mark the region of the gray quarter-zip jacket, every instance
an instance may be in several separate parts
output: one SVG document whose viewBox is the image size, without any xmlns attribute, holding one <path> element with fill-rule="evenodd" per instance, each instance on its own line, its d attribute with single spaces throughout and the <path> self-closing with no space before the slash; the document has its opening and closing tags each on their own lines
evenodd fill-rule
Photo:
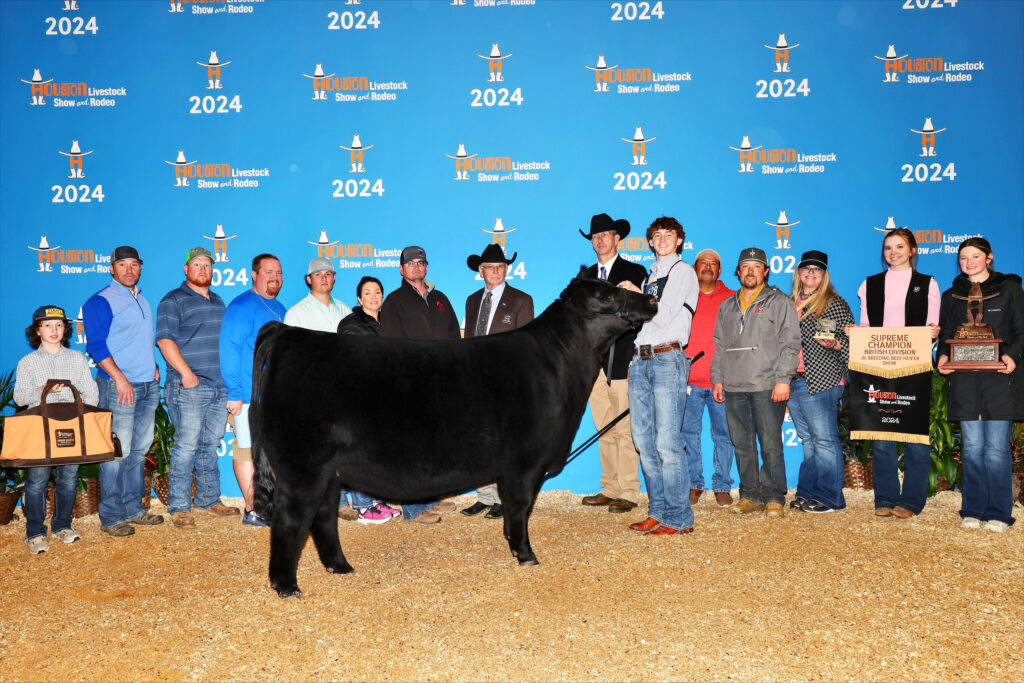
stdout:
<svg viewBox="0 0 1024 683">
<path fill-rule="evenodd" d="M 740 291 L 722 302 L 718 313 L 714 334 L 715 352 L 710 371 L 710 379 L 713 384 L 723 383 L 726 391 L 751 392 L 771 390 L 778 383 L 789 384 L 796 373 L 801 342 L 798 315 L 793 301 L 776 287 L 766 284 L 755 300 L 750 304 L 745 313 L 741 313 L 739 302 Z"/>
</svg>

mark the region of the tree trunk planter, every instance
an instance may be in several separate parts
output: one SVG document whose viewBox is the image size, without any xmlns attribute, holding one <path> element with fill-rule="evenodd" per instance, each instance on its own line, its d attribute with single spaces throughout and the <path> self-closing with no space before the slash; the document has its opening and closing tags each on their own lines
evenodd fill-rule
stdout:
<svg viewBox="0 0 1024 683">
<path fill-rule="evenodd" d="M 851 458 L 844 461 L 845 479 L 844 486 L 847 488 L 867 490 L 873 489 L 872 468 L 872 460 L 865 467 L 857 458 Z"/>
<path fill-rule="evenodd" d="M 158 498 L 165 507 L 168 503 L 169 491 L 169 482 L 167 474 L 153 474 L 153 488 L 156 492 Z M 193 472 L 191 492 L 191 496 L 194 500 L 197 490 L 197 484 L 194 470 Z"/>
<path fill-rule="evenodd" d="M 77 492 L 75 501 L 72 512 L 72 518 L 79 518 L 98 513 L 100 498 L 100 488 L 98 479 L 91 477 L 84 477 L 80 480 L 86 484 L 86 491 L 81 491 Z"/>
<path fill-rule="evenodd" d="M 21 494 L 19 491 L 0 493 L 0 525 L 5 525 L 11 522 L 13 518 L 14 512 Z"/>
<path fill-rule="evenodd" d="M 146 471 L 144 479 L 144 491 L 141 502 L 143 509 L 148 512 L 150 510 L 152 497 L 152 471 Z"/>
</svg>

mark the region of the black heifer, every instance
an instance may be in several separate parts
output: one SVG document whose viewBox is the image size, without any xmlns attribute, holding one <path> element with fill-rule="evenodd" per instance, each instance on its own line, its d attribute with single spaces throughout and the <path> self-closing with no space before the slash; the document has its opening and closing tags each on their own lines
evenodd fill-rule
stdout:
<svg viewBox="0 0 1024 683">
<path fill-rule="evenodd" d="M 330 573 L 353 572 L 342 551 L 337 530 L 339 491 L 343 485 L 388 501 L 419 502 L 495 479 L 505 511 L 504 531 L 513 555 L 524 565 L 538 563 L 528 538 L 527 519 L 545 474 L 564 465 L 603 357 L 615 337 L 649 319 L 656 313 L 657 301 L 598 280 L 576 279 L 535 321 L 513 332 L 458 341 L 418 341 L 329 334 L 271 323 L 262 328 L 256 344 L 253 392 L 250 414 L 257 478 L 257 509 L 272 519 L 269 582 L 282 598 L 300 594 L 295 575 L 302 546 L 310 531 L 321 560 Z"/>
</svg>

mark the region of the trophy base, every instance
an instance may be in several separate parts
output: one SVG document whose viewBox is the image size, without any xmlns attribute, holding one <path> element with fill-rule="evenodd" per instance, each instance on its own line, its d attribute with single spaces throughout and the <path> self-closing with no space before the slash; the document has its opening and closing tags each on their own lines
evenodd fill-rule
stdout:
<svg viewBox="0 0 1024 683">
<path fill-rule="evenodd" d="M 950 347 L 949 361 L 945 364 L 947 368 L 958 371 L 997 371 L 1005 369 L 1006 364 L 1000 360 L 999 345 L 1002 341 L 1001 339 L 986 338 L 987 339 L 953 339 L 946 342 Z"/>
</svg>

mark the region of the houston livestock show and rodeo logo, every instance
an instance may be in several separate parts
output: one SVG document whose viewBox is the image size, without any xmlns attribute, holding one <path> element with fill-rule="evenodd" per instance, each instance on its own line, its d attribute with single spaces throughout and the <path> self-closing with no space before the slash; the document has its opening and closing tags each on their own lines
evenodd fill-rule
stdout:
<svg viewBox="0 0 1024 683">
<path fill-rule="evenodd" d="M 233 167 L 230 163 L 218 162 L 201 163 L 195 159 L 189 160 L 184 150 L 179 149 L 174 161 L 164 160 L 164 163 L 174 167 L 174 186 L 179 188 L 194 187 L 200 189 L 236 189 L 259 188 L 261 179 L 265 180 L 270 176 L 270 168 L 245 168 Z M 190 180 L 196 180 L 195 186 L 191 184 Z"/>
<path fill-rule="evenodd" d="M 514 84 L 501 86 L 496 88 L 488 87 L 470 89 L 470 107 L 497 107 L 520 106 L 524 103 L 523 88 Z M 513 56 L 513 52 L 503 52 L 497 43 L 492 43 L 488 55 L 477 54 L 476 57 L 487 61 L 486 83 L 505 84 L 504 71 L 504 63 Z"/>
<path fill-rule="evenodd" d="M 508 156 L 482 156 L 475 153 L 469 154 L 465 143 L 458 143 L 456 155 L 444 154 L 455 161 L 455 181 L 468 181 L 473 179 L 479 182 L 502 182 L 537 181 L 541 179 L 541 173 L 551 169 L 550 161 L 524 161 L 514 160 Z M 470 172 L 475 173 L 471 179 Z"/>
<path fill-rule="evenodd" d="M 356 102 L 365 101 L 379 103 L 397 101 L 400 93 L 409 89 L 408 82 L 404 80 L 381 81 L 373 80 L 364 75 L 350 75 L 340 76 L 333 72 L 328 73 L 322 62 L 316 62 L 312 74 L 302 73 L 302 77 L 312 82 L 312 95 L 310 99 L 314 101 Z"/>
<path fill-rule="evenodd" d="M 960 58 L 948 59 L 941 56 L 912 56 L 908 53 L 901 54 L 894 43 L 889 43 L 883 55 L 874 55 L 874 59 L 883 61 L 883 83 L 927 84 L 939 82 L 950 83 L 970 83 L 978 73 L 985 70 L 984 61 Z"/>
<path fill-rule="evenodd" d="M 739 152 L 739 173 L 754 173 L 754 165 L 760 165 L 760 174 L 813 173 L 825 173 L 828 164 L 837 162 L 837 154 L 833 152 L 803 153 L 794 148 L 785 148 L 765 149 L 762 145 L 753 146 L 749 136 L 743 135 L 739 147 L 729 146 L 729 149 Z"/>
<path fill-rule="evenodd" d="M 330 240 L 326 229 L 321 229 L 317 241 L 305 241 L 316 248 L 316 257 L 332 259 L 337 269 L 384 268 L 389 269 L 399 268 L 400 262 L 401 248 L 391 247 L 381 248 L 369 243 L 344 243 L 340 240 Z"/>
<path fill-rule="evenodd" d="M 36 254 L 36 273 L 58 273 L 62 275 L 77 275 L 97 273 L 101 275 L 109 275 L 108 266 L 110 262 L 110 256 L 101 251 L 87 248 L 65 248 L 60 244 L 50 246 L 47 236 L 41 234 L 38 246 L 27 245 L 28 249 Z"/>
<path fill-rule="evenodd" d="M 665 189 L 667 182 L 664 170 L 650 169 L 641 170 L 616 171 L 613 175 L 613 189 L 617 191 L 624 191 Z M 631 138 L 620 137 L 619 140 L 630 144 L 628 156 L 631 167 L 648 167 L 648 159 L 647 150 L 648 144 L 656 140 L 656 136 L 646 136 L 641 125 L 637 126 Z"/>
<path fill-rule="evenodd" d="M 593 72 L 594 86 L 593 93 L 612 93 L 629 95 L 680 92 L 681 88 L 680 83 L 692 82 L 692 75 L 689 71 L 683 72 L 676 71 L 660 72 L 646 66 L 633 66 L 620 68 L 618 64 L 609 65 L 605 54 L 599 54 L 595 66 L 585 65 L 586 69 Z"/>
<path fill-rule="evenodd" d="M 335 198 L 380 198 L 384 196 L 385 190 L 383 178 L 350 177 L 333 179 L 331 183 L 333 190 L 331 196 Z M 374 144 L 364 145 L 359 134 L 357 133 L 352 136 L 351 144 L 347 145 L 343 144 L 337 146 L 348 153 L 348 173 L 359 175 L 366 173 L 366 152 L 374 147 Z"/>
<path fill-rule="evenodd" d="M 919 136 L 920 144 L 920 152 L 917 157 L 933 160 L 929 162 L 918 161 L 901 164 L 901 183 L 932 182 L 953 182 L 957 176 L 955 163 L 951 161 L 940 162 L 936 148 L 937 136 L 948 129 L 944 127 L 936 129 L 931 117 L 925 117 L 924 122 L 919 129 L 911 127 L 910 131 L 915 138 Z"/>
<path fill-rule="evenodd" d="M 785 77 L 785 78 L 771 77 L 773 78 L 758 79 L 755 83 L 755 98 L 783 98 L 806 97 L 810 96 L 810 84 L 808 78 Z M 792 74 L 790 59 L 791 52 L 802 45 L 798 42 L 790 42 L 787 38 L 785 33 L 779 33 L 775 45 L 762 44 L 764 48 L 774 51 L 774 68 L 771 73 L 781 75 Z"/>
</svg>

